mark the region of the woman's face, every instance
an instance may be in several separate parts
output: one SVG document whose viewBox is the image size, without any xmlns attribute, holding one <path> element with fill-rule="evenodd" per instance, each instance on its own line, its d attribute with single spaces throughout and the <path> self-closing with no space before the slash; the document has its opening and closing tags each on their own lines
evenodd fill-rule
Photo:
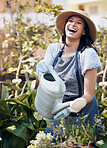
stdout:
<svg viewBox="0 0 107 148">
<path fill-rule="evenodd" d="M 80 39 L 82 35 L 85 35 L 85 28 L 84 30 L 85 26 L 85 23 L 83 19 L 81 17 L 77 16 L 71 16 L 68 20 L 65 26 L 65 33 L 67 38 Z"/>
</svg>

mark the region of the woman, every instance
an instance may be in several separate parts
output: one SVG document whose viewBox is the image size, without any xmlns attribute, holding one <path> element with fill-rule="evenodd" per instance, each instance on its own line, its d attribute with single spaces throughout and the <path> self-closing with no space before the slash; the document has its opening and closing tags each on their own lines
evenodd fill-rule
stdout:
<svg viewBox="0 0 107 148">
<path fill-rule="evenodd" d="M 86 106 L 80 109 L 81 110 L 77 113 L 71 113 L 69 116 L 65 117 L 66 121 L 71 118 L 72 120 L 76 122 L 77 122 L 82 116 L 85 122 L 90 124 L 90 126 L 93 126 L 95 122 L 95 116 L 97 115 L 99 119 L 99 125 L 100 123 L 100 115 L 99 115 L 97 102 L 95 97 L 94 94 L 96 82 L 97 72 L 100 72 L 101 68 L 101 64 L 99 58 L 95 49 L 92 44 L 96 41 L 97 33 L 96 28 L 93 22 L 89 17 L 87 13 L 84 11 L 78 10 L 80 11 L 65 11 L 61 13 L 57 16 L 56 22 L 56 26 L 58 31 L 62 37 L 62 42 L 60 43 L 54 43 L 50 44 L 46 52 L 44 59 L 37 64 L 37 73 L 40 75 L 48 70 L 46 68 L 44 65 L 45 62 L 52 66 L 60 77 L 65 83 L 66 87 L 66 91 L 63 100 L 63 102 L 69 101 L 73 101 L 79 98 L 84 98 L 86 102 Z M 51 129 L 47 128 L 47 132 L 51 132 Z M 58 123 L 53 121 L 54 125 Z"/>
</svg>

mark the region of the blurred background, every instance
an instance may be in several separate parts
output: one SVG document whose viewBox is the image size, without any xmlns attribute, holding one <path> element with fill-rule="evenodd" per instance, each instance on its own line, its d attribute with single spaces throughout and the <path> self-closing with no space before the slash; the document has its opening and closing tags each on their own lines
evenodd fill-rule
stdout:
<svg viewBox="0 0 107 148">
<path fill-rule="evenodd" d="M 95 95 L 97 99 L 99 110 L 101 115 L 102 123 L 102 131 L 98 132 L 97 140 L 101 143 L 96 145 L 102 148 L 107 148 L 107 84 L 107 0 L 0 0 L 0 148 L 23 148 L 29 144 L 30 140 L 35 136 L 38 131 L 45 130 L 46 123 L 42 118 L 38 119 L 36 118 L 35 114 L 38 115 L 35 111 L 34 101 L 35 99 L 37 88 L 37 84 L 36 79 L 37 75 L 36 68 L 36 64 L 43 58 L 47 48 L 50 43 L 55 42 L 60 42 L 61 37 L 56 29 L 55 25 L 55 21 L 58 14 L 63 11 L 68 10 L 85 10 L 90 16 L 96 25 L 98 33 L 96 43 L 95 41 L 95 46 L 98 52 L 99 57 L 102 64 L 102 70 L 97 76 L 97 82 L 96 86 Z M 77 134 L 75 141 L 78 140 L 86 142 L 87 141 L 92 142 L 94 139 L 96 141 L 94 134 L 90 129 L 84 129 L 87 131 L 81 131 L 77 139 Z M 84 134 L 88 132 L 88 136 Z M 13 129 L 10 129 L 12 125 Z"/>
<path fill-rule="evenodd" d="M 48 3 L 48 4 L 50 3 L 58 5 L 62 5 L 62 8 L 65 10 L 85 10 L 90 16 L 92 20 L 94 20 L 95 23 L 97 27 L 98 30 L 100 28 L 98 27 L 105 29 L 107 29 L 107 0 L 42 0 L 43 3 L 44 1 Z M 49 18 L 48 20 L 46 15 L 45 17 L 43 14 L 41 14 L 37 16 L 34 11 L 33 13 L 30 9 L 25 16 L 30 15 L 31 21 L 32 19 L 32 24 L 37 23 L 35 22 L 39 21 L 45 24 L 50 24 Z M 4 6 L 6 5 L 4 1 L 2 0 L 0 2 L 1 9 L 0 10 L 0 27 L 1 29 L 4 25 L 4 23 L 6 23 L 11 20 L 10 15 L 8 12 L 3 13 Z M 17 0 L 19 1 L 23 4 L 27 1 L 25 0 Z"/>
</svg>

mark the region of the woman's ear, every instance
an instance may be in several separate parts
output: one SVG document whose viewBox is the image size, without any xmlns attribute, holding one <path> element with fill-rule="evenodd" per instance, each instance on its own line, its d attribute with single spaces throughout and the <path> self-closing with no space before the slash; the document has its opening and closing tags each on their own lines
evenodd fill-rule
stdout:
<svg viewBox="0 0 107 148">
<path fill-rule="evenodd" d="M 84 30 L 83 35 L 85 35 L 85 31 Z"/>
</svg>

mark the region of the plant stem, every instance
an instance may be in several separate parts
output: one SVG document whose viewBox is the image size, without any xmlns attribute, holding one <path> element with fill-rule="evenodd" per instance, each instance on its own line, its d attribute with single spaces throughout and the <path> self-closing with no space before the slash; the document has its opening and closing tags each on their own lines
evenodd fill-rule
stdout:
<svg viewBox="0 0 107 148">
<path fill-rule="evenodd" d="M 107 62 L 104 70 L 104 73 L 102 78 L 102 82 L 105 82 L 105 80 L 107 69 Z M 102 94 L 102 102 L 104 99 L 104 91 Z M 105 84 L 102 88 L 104 89 L 105 88 Z"/>
</svg>

